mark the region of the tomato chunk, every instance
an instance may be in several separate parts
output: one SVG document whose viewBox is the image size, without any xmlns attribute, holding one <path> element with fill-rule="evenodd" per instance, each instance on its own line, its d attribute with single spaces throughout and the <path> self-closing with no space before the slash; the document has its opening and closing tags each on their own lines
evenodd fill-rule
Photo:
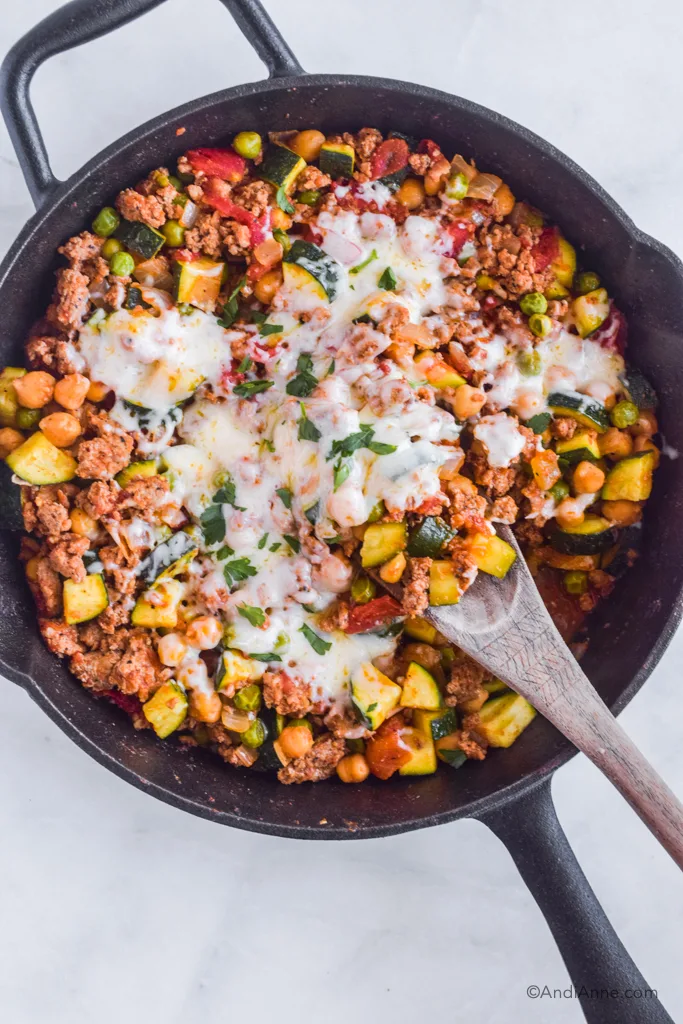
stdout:
<svg viewBox="0 0 683 1024">
<path fill-rule="evenodd" d="M 471 221 L 465 221 L 459 220 L 446 223 L 446 230 L 452 241 L 452 249 L 446 254 L 453 258 L 457 258 L 466 242 L 470 240 L 473 236 L 475 228 L 475 224 Z"/>
<path fill-rule="evenodd" d="M 388 719 L 381 724 L 374 735 L 366 744 L 365 756 L 372 774 L 381 779 L 386 780 L 411 759 L 411 749 L 402 737 L 406 727 L 402 714 L 397 714 Z"/>
<path fill-rule="evenodd" d="M 387 140 L 379 145 L 374 152 L 371 163 L 371 170 L 372 178 L 376 179 L 393 174 L 402 169 L 407 165 L 410 150 L 404 139 L 395 138 Z"/>
<path fill-rule="evenodd" d="M 623 355 L 627 345 L 627 323 L 623 314 L 611 302 L 609 315 L 602 325 L 591 336 L 591 341 L 595 342 L 605 349 Z"/>
<path fill-rule="evenodd" d="M 352 607 L 349 613 L 349 620 L 344 632 L 351 634 L 368 632 L 388 624 L 403 614 L 401 606 L 394 598 L 389 595 L 385 595 L 374 599 L 365 604 Z"/>
<path fill-rule="evenodd" d="M 230 196 L 225 194 L 227 190 L 223 182 L 215 177 L 209 178 L 204 188 L 204 201 L 225 216 L 249 227 L 250 231 L 250 241 L 252 246 L 257 245 L 270 235 L 271 213 L 269 206 L 258 219 L 253 213 L 242 206 L 234 202 Z"/>
<path fill-rule="evenodd" d="M 546 227 L 542 231 L 538 241 L 531 250 L 536 270 L 538 272 L 545 270 L 556 260 L 560 258 L 559 233 L 557 229 L 552 227 Z"/>
<path fill-rule="evenodd" d="M 232 149 L 206 148 L 200 148 L 186 152 L 186 156 L 194 171 L 221 178 L 235 184 L 242 180 L 246 171 L 247 161 Z"/>
</svg>

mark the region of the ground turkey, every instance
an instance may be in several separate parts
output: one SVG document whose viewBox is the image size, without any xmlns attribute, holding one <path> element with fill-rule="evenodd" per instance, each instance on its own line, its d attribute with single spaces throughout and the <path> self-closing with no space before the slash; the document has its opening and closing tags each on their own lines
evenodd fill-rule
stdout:
<svg viewBox="0 0 683 1024">
<path fill-rule="evenodd" d="M 344 756 L 346 752 L 345 740 L 327 734 L 317 739 L 310 751 L 302 757 L 293 760 L 278 771 L 278 778 L 281 783 L 288 784 L 307 782 L 315 782 L 327 779 L 333 775 L 339 762 Z"/>
</svg>

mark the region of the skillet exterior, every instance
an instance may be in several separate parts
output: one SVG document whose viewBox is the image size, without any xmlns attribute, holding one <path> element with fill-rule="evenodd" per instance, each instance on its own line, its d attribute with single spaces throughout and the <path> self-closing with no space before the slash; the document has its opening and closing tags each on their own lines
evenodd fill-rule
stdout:
<svg viewBox="0 0 683 1024">
<path fill-rule="evenodd" d="M 683 423 L 677 414 L 683 389 L 683 266 L 673 253 L 637 230 L 627 216 L 586 173 L 541 139 L 512 122 L 474 103 L 420 86 L 368 77 L 311 76 L 279 79 L 231 89 L 185 105 L 128 134 L 61 186 L 26 226 L 0 267 L 0 302 L 3 313 L 0 358 L 6 363 L 18 360 L 29 325 L 50 297 L 57 245 L 88 223 L 99 207 L 148 170 L 209 139 L 218 144 L 242 129 L 321 127 L 322 131 L 358 129 L 365 124 L 435 138 L 447 150 L 475 157 L 482 167 L 503 176 L 517 196 L 528 198 L 557 221 L 600 274 L 630 321 L 630 356 L 651 379 L 661 398 L 660 418 L 668 445 L 683 451 Z M 0 538 L 0 671 L 25 688 L 57 725 L 95 759 L 131 783 L 177 807 L 233 827 L 297 838 L 372 838 L 488 813 L 544 780 L 576 751 L 547 722 L 537 719 L 510 750 L 494 753 L 483 764 L 417 781 L 367 782 L 362 786 L 323 785 L 284 788 L 265 773 L 234 771 L 212 756 L 132 730 L 126 717 L 105 700 L 94 700 L 44 647 L 36 629 L 34 608 L 17 561 L 17 534 L 1 533 Z M 641 686 L 665 650 L 680 619 L 683 601 L 683 543 L 676 523 L 683 510 L 683 478 L 675 461 L 664 459 L 648 509 L 645 554 L 594 620 L 592 646 L 582 665 L 612 710 L 620 711 Z"/>
</svg>

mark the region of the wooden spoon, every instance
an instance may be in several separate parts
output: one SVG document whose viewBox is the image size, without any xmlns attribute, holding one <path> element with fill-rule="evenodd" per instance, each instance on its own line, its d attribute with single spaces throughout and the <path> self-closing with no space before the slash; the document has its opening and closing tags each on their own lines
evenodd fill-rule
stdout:
<svg viewBox="0 0 683 1024">
<path fill-rule="evenodd" d="M 599 767 L 627 800 L 678 865 L 683 869 L 683 806 L 617 722 L 580 667 L 561 637 L 547 611 L 511 530 L 501 525 L 498 534 L 516 549 L 518 558 L 503 580 L 481 573 L 458 605 L 430 607 L 423 615 L 445 636 L 492 673 L 524 697 Z M 373 574 L 380 584 L 400 600 L 402 587 L 385 583 Z"/>
</svg>

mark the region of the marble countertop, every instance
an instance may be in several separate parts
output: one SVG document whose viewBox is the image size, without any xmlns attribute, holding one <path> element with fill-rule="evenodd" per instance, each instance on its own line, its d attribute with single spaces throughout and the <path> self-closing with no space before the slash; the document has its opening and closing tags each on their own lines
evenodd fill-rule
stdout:
<svg viewBox="0 0 683 1024">
<path fill-rule="evenodd" d="M 380 841 L 348 844 L 298 843 L 227 830 L 154 801 L 108 773 L 63 736 L 21 690 L 2 682 L 4 713 L 0 722 L 0 872 L 4 880 L 0 934 L 0 981 L 4 1019 L 19 1024 L 102 1024 L 247 1020 L 298 1024 L 300 1020 L 405 1022 L 421 1019 L 487 1024 L 583 1021 L 576 1001 L 527 999 L 527 985 L 567 988 L 568 976 L 540 913 L 499 841 L 478 822 L 469 821 Z M 489 0 L 475 4 L 425 0 L 416 9 L 385 0 L 314 6 L 305 0 L 265 0 L 306 69 L 377 74 L 423 82 L 494 107 L 551 140 L 591 172 L 643 228 L 683 254 L 683 152 L 679 122 L 665 115 L 683 106 L 683 8 L 674 0 L 650 6 L 603 0 L 566 10 L 541 0 Z M 63 177 L 137 123 L 195 96 L 262 76 L 260 64 L 216 0 L 170 0 L 143 20 L 47 64 L 36 76 L 33 94 L 55 171 Z M 674 1018 L 683 1018 L 683 975 L 680 964 L 683 883 L 680 873 L 596 769 L 580 756 L 558 772 L 553 786 L 559 817 L 590 881 L 622 939 Z M 680 631 L 650 681 L 623 714 L 620 721 L 674 789 L 683 794 L 680 687 L 683 641 Z M 8 139 L 0 127 L 0 249 L 4 251 L 33 210 Z M 0 52 L 57 5 L 51 0 L 25 0 L 6 6 L 0 26 Z M 199 27 L 184 30 L 191 8 Z M 426 35 L 415 49 L 416 30 Z"/>
</svg>

